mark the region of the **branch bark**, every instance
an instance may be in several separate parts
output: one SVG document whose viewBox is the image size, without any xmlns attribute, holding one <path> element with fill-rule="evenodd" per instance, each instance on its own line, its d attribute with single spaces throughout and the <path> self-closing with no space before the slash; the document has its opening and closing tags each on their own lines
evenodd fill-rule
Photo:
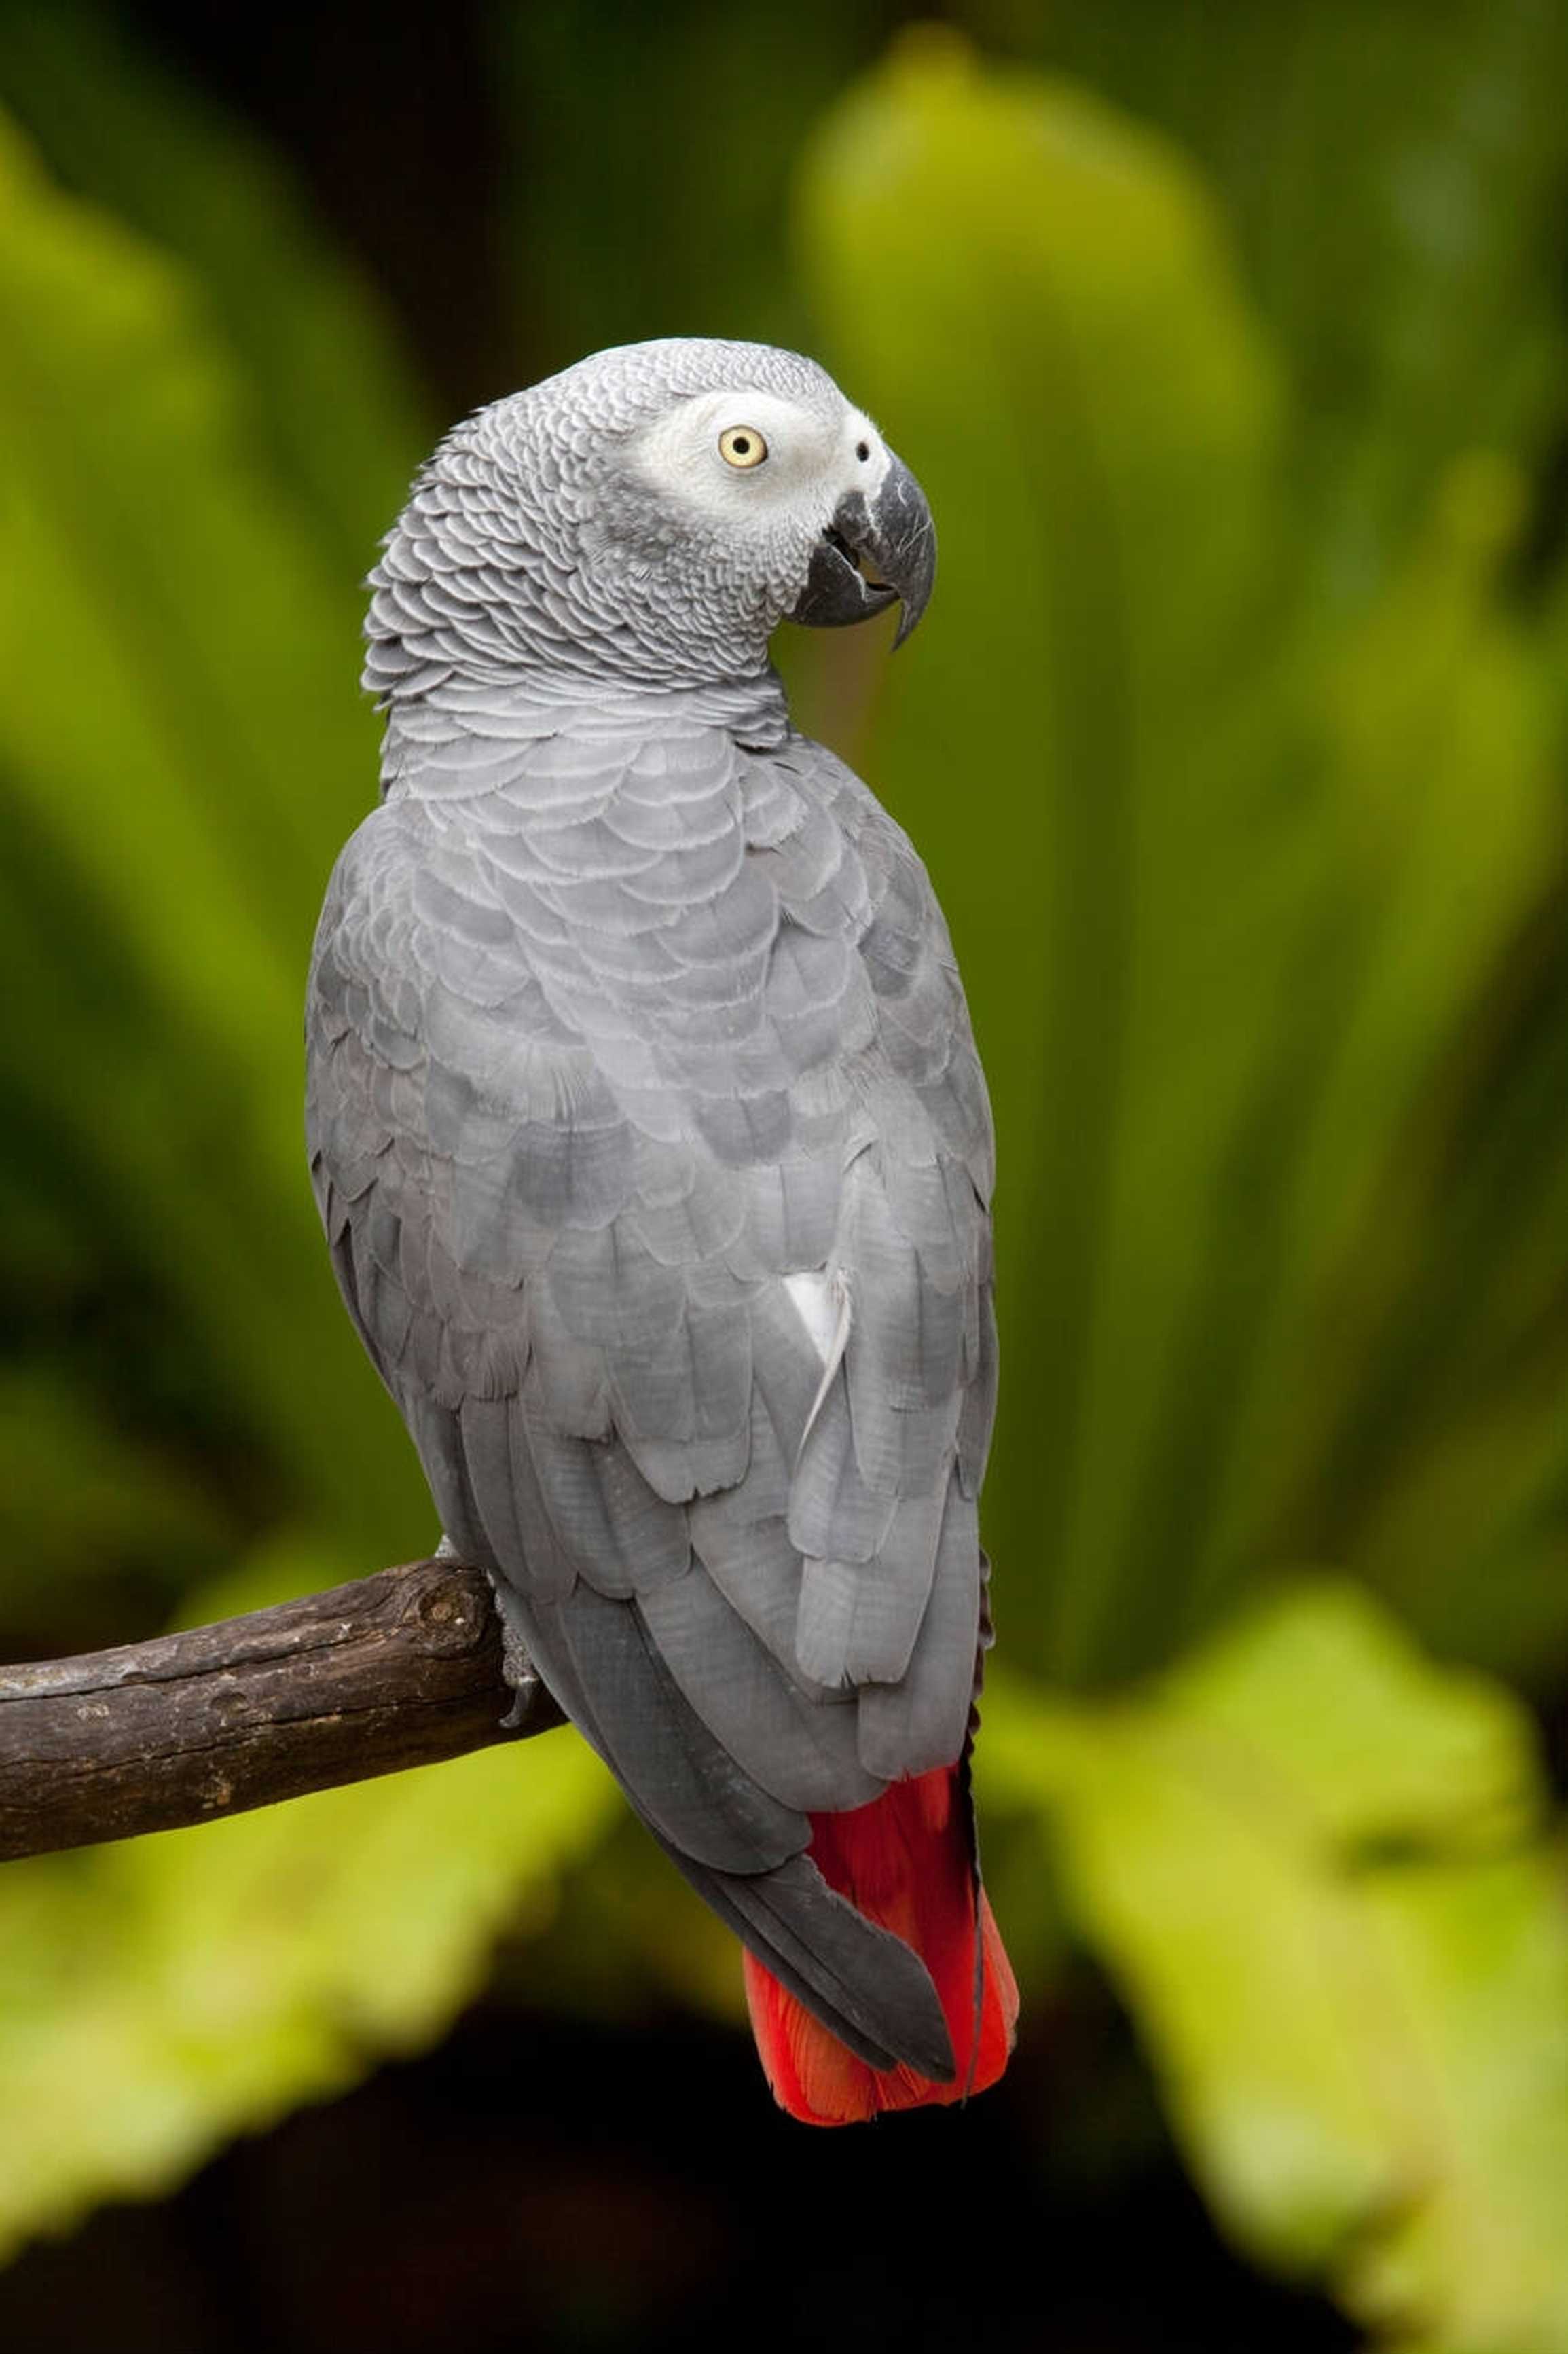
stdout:
<svg viewBox="0 0 1568 2354">
<path fill-rule="evenodd" d="M 543 1684 L 533 1679 L 515 1696 L 503 1675 L 500 1624 L 482 1574 L 440 1557 L 388 1570 L 315 1596 L 196 1629 L 57 1661 L 0 1668 L 0 1859 L 11 1859 L 185 1825 L 538 1734 L 564 1720 Z M 503 1723 L 516 1698 L 518 1723 Z"/>
</svg>

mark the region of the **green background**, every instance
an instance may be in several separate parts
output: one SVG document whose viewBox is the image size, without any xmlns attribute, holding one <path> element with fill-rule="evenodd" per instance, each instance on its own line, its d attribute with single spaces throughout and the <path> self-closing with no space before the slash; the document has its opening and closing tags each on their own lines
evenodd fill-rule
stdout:
<svg viewBox="0 0 1568 2354">
<path fill-rule="evenodd" d="M 1394 2348 L 1402 2354 L 1551 2354 L 1568 2348 L 1568 1916 L 1560 1808 L 1568 1683 L 1568 13 L 1542 0 L 975 2 L 933 26 L 872 5 L 338 8 L 250 25 L 188 6 L 102 13 L 0 5 L 0 1656 L 79 1649 L 321 1586 L 426 1551 L 436 1532 L 415 1464 L 332 1290 L 298 1142 L 302 974 L 325 873 L 374 791 L 376 720 L 355 694 L 360 579 L 423 451 L 450 417 L 602 344 L 678 332 L 762 336 L 818 353 L 917 471 L 939 519 L 943 575 L 927 622 L 893 664 L 884 628 L 779 646 L 800 720 L 853 758 L 916 838 L 949 914 L 997 1105 L 1003 1401 L 985 1510 L 1001 1634 L 979 1769 L 991 1885 L 1024 1989 L 1024 2039 L 1008 2086 L 969 2113 L 831 2141 L 775 2121 L 741 2042 L 734 1950 L 637 1834 L 574 1735 L 0 1877 L 0 2245 L 22 2254 L 0 2284 L 0 2327 L 105 2330 L 92 2298 L 132 2296 L 161 2347 L 657 2345 L 767 2263 L 772 2299 L 723 2325 L 760 2337 L 786 2308 L 825 2344 Z M 354 2264 L 366 2136 L 398 2154 L 382 2209 L 419 2248 L 381 2302 Z M 281 2263 L 302 2180 L 325 2252 L 302 2284 Z M 912 2299 L 908 2197 L 953 2240 Z M 629 2224 L 679 2178 L 682 2200 L 642 2253 Z M 832 2204 L 836 2259 L 798 2236 L 820 2198 Z M 397 2062 L 334 2109 L 276 2123 Z"/>
</svg>

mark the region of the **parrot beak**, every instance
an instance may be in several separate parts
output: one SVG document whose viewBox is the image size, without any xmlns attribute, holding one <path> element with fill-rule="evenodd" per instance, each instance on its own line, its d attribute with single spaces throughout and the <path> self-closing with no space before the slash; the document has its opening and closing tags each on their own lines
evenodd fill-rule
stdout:
<svg viewBox="0 0 1568 2354">
<path fill-rule="evenodd" d="M 894 646 L 901 645 L 916 627 L 928 602 L 936 572 L 936 535 L 929 507 L 918 483 L 905 463 L 890 453 L 890 464 L 880 487 L 872 500 L 857 490 L 842 499 L 812 557 L 804 592 L 788 618 L 810 626 L 838 626 L 859 621 L 884 610 L 897 599 L 903 609 Z"/>
</svg>

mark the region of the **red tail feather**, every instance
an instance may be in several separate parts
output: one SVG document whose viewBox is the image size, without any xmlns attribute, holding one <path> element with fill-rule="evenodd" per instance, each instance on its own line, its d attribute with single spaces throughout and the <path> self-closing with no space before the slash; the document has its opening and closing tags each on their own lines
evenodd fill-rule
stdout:
<svg viewBox="0 0 1568 2354">
<path fill-rule="evenodd" d="M 951 2084 L 935 2084 L 903 2066 L 879 2073 L 853 2055 L 747 1952 L 744 1974 L 751 2019 L 764 2068 L 779 2104 L 803 2122 L 830 2126 L 865 2119 L 883 2110 L 955 2102 L 994 2083 L 1003 2072 L 1012 2046 L 1019 2000 L 1012 1973 L 983 1891 L 979 1893 L 980 1997 L 977 2007 L 977 1903 L 966 1811 L 958 1792 L 956 1766 L 892 1786 L 873 1804 L 846 1813 L 813 1815 L 810 1855 L 832 1887 L 851 1900 L 866 1917 L 905 1939 L 924 1959 L 941 2001 L 957 2060 L 957 2075 Z"/>
</svg>

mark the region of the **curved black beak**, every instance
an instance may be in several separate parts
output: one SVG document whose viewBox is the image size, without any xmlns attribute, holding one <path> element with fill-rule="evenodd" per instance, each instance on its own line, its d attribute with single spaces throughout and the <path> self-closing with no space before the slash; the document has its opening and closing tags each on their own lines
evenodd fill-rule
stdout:
<svg viewBox="0 0 1568 2354">
<path fill-rule="evenodd" d="M 936 572 L 936 536 L 929 507 L 916 480 L 903 462 L 889 452 L 889 467 L 874 498 L 855 490 L 842 498 L 811 559 L 805 590 L 789 618 L 810 626 L 838 626 L 859 621 L 885 610 L 897 599 L 903 609 L 894 646 L 901 645 L 915 628 L 929 599 Z"/>
</svg>

